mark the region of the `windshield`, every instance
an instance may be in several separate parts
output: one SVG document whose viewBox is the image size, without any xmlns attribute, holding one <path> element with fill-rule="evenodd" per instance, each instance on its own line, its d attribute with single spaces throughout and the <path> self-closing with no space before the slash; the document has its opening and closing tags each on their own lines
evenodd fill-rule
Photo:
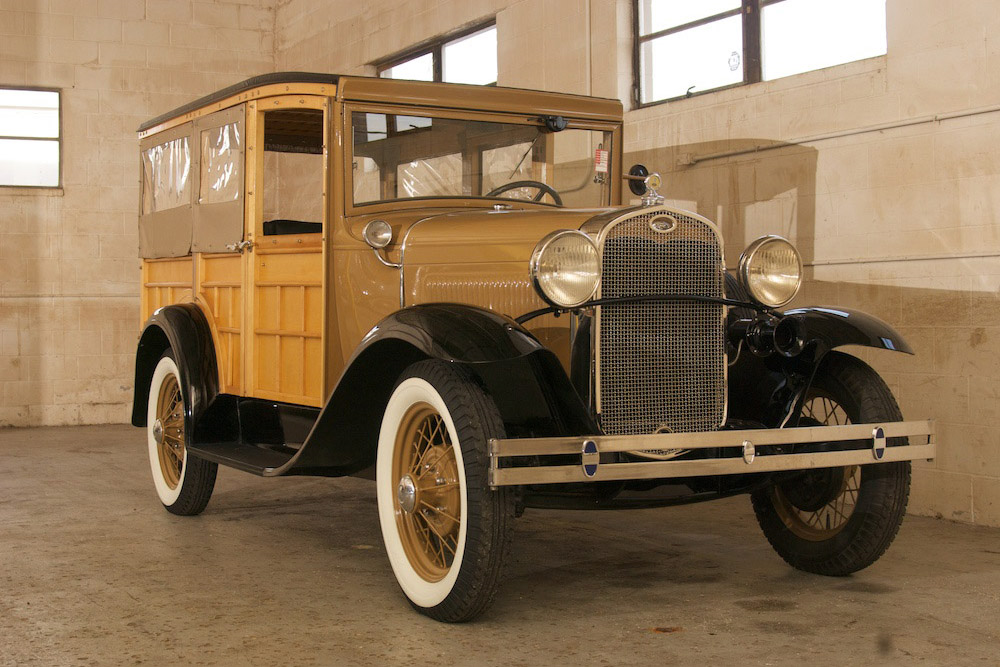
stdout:
<svg viewBox="0 0 1000 667">
<path fill-rule="evenodd" d="M 536 125 L 354 111 L 352 115 L 353 131 L 353 195 L 355 204 L 414 198 L 473 197 L 531 200 L 546 204 L 574 207 L 596 207 L 610 204 L 609 176 L 611 148 L 611 132 L 599 130 L 568 129 L 548 133 Z"/>
</svg>

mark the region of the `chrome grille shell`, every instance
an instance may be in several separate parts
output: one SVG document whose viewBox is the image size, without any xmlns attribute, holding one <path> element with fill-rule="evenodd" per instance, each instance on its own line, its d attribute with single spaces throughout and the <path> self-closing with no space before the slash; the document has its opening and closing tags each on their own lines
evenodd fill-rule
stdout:
<svg viewBox="0 0 1000 667">
<path fill-rule="evenodd" d="M 615 435 L 707 431 L 719 428 L 726 420 L 727 368 L 724 332 L 726 310 L 723 304 L 674 301 L 601 306 L 596 309 L 594 342 L 596 406 L 604 432 Z M 607 224 L 597 235 L 602 258 L 602 279 L 598 298 L 675 294 L 724 297 L 724 267 L 721 235 L 714 224 L 700 216 L 659 206 L 633 211 Z"/>
</svg>

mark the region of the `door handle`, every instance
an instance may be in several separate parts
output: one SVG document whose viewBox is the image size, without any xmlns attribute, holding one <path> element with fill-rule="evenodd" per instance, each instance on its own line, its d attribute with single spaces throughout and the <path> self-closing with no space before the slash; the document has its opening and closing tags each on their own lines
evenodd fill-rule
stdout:
<svg viewBox="0 0 1000 667">
<path fill-rule="evenodd" d="M 237 252 L 241 253 L 245 250 L 252 251 L 253 246 L 254 244 L 252 240 L 245 240 L 239 242 L 226 244 L 227 249 L 233 252 Z"/>
</svg>

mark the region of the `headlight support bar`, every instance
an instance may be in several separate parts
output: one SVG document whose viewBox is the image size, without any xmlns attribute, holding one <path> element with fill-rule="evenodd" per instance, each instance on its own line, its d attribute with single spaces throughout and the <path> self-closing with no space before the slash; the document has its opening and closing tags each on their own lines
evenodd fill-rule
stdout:
<svg viewBox="0 0 1000 667">
<path fill-rule="evenodd" d="M 523 324 L 537 317 L 553 313 L 561 314 L 600 306 L 633 303 L 679 301 L 712 303 L 738 307 L 745 307 L 760 312 L 770 313 L 774 309 L 752 302 L 732 299 L 694 295 L 643 295 L 641 296 L 611 297 L 591 300 L 574 307 L 561 307 L 551 306 L 525 313 L 514 319 L 519 324 Z"/>
</svg>

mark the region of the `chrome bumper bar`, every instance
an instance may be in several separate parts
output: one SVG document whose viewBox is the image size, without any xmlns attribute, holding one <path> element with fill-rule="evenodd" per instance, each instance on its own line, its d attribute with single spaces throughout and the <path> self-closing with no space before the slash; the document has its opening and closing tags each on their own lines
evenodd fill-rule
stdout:
<svg viewBox="0 0 1000 667">
<path fill-rule="evenodd" d="M 607 435 L 518 439 L 490 439 L 490 487 L 517 485 L 645 479 L 661 479 L 798 470 L 935 458 L 934 420 L 876 424 L 860 424 L 779 429 L 727 430 L 693 433 L 669 433 L 634 436 L 611 436 Z M 738 453 L 709 459 L 600 463 L 601 453 L 680 449 L 687 449 L 728 448 Z M 825 443 L 832 444 L 867 441 L 869 448 L 783 454 L 758 452 L 757 448 L 763 446 Z M 544 465 L 544 457 L 578 455 L 581 461 L 575 465 Z M 509 467 L 512 457 L 542 457 L 541 465 Z M 926 438 L 926 444 L 887 445 L 887 438 L 911 437 Z"/>
</svg>

